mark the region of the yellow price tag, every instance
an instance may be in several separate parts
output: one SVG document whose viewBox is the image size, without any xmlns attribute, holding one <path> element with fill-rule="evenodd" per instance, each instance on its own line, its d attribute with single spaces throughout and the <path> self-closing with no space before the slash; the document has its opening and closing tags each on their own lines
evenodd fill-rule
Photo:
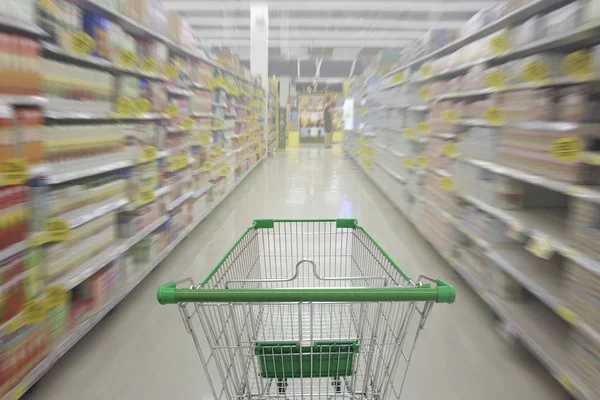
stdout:
<svg viewBox="0 0 600 400">
<path fill-rule="evenodd" d="M 575 313 L 571 310 L 563 306 L 559 306 L 556 311 L 559 316 L 569 323 L 574 325 L 577 321 L 577 317 Z"/>
<path fill-rule="evenodd" d="M 522 72 L 524 80 L 528 82 L 536 82 L 538 83 L 548 78 L 549 70 L 548 65 L 542 60 L 535 60 L 530 62 L 525 65 Z"/>
<path fill-rule="evenodd" d="M 580 138 L 574 137 L 565 137 L 553 141 L 551 147 L 551 153 L 553 157 L 561 161 L 566 162 L 572 162 L 581 160 L 584 145 Z"/>
<path fill-rule="evenodd" d="M 452 158 L 456 157 L 458 154 L 457 146 L 454 142 L 450 142 L 443 145 L 442 151 L 443 155 L 447 157 Z"/>
<path fill-rule="evenodd" d="M 405 81 L 405 73 L 403 72 L 399 72 L 394 75 L 393 76 L 391 80 L 393 84 L 401 83 Z"/>
<path fill-rule="evenodd" d="M 26 183 L 30 179 L 30 174 L 28 166 L 25 160 L 16 158 L 12 158 L 4 161 L 1 166 L 0 173 L 2 177 L 2 183 L 5 185 L 18 185 Z"/>
<path fill-rule="evenodd" d="M 424 64 L 420 67 L 419 71 L 420 75 L 424 77 L 429 77 L 432 75 L 433 69 L 431 65 L 432 64 Z"/>
<path fill-rule="evenodd" d="M 194 121 L 193 119 L 188 117 L 189 118 L 185 118 L 182 122 L 182 128 L 186 130 L 190 130 L 193 129 L 194 125 Z"/>
<path fill-rule="evenodd" d="M 403 135 L 407 138 L 413 138 L 414 136 L 414 129 L 412 128 L 407 128 L 403 130 Z"/>
<path fill-rule="evenodd" d="M 222 129 L 224 125 L 224 121 L 222 120 L 218 120 L 214 121 L 214 129 L 218 130 Z"/>
<path fill-rule="evenodd" d="M 566 376 L 562 375 L 557 378 L 559 382 L 568 392 L 572 394 L 576 394 L 577 390 L 575 386 L 571 380 Z"/>
<path fill-rule="evenodd" d="M 421 122 L 417 124 L 417 131 L 424 134 L 430 132 L 430 128 L 428 123 L 426 122 Z"/>
<path fill-rule="evenodd" d="M 429 166 L 429 162 L 428 157 L 424 156 L 420 156 L 418 157 L 417 158 L 417 165 L 423 168 L 427 168 Z"/>
<path fill-rule="evenodd" d="M 506 116 L 502 108 L 496 106 L 492 106 L 485 109 L 483 117 L 486 122 L 491 125 L 499 126 L 505 124 Z"/>
<path fill-rule="evenodd" d="M 422 98 L 427 101 L 428 100 L 432 97 L 432 91 L 430 86 L 424 86 L 419 89 L 419 93 Z"/>
<path fill-rule="evenodd" d="M 158 67 L 157 63 L 155 59 L 151 57 L 145 57 L 142 61 L 141 67 L 142 71 L 146 72 L 147 73 L 153 73 L 157 71 Z"/>
<path fill-rule="evenodd" d="M 18 384 L 10 393 L 7 400 L 18 400 L 24 396 L 26 389 L 24 385 L 22 384 Z"/>
<path fill-rule="evenodd" d="M 71 37 L 71 45 L 75 53 L 79 55 L 89 55 L 95 48 L 95 43 L 94 39 L 90 37 L 86 32 L 80 31 L 81 32 L 74 33 Z"/>
<path fill-rule="evenodd" d="M 170 170 L 172 171 L 176 171 L 186 167 L 189 165 L 189 160 L 187 156 L 185 155 L 179 155 L 181 156 L 176 156 L 171 158 L 170 161 Z"/>
<path fill-rule="evenodd" d="M 158 155 L 158 151 L 156 147 L 152 146 L 144 146 L 142 149 L 142 160 L 143 162 L 147 162 L 152 161 L 156 159 Z"/>
<path fill-rule="evenodd" d="M 405 168 L 409 169 L 413 168 L 414 164 L 414 160 L 411 158 L 406 158 L 403 160 L 403 164 Z"/>
<path fill-rule="evenodd" d="M 137 112 L 137 108 L 135 103 L 132 99 L 125 97 L 121 97 L 117 100 L 116 109 L 117 113 L 122 116 L 127 116 L 135 114 Z"/>
<path fill-rule="evenodd" d="M 210 144 L 212 136 L 210 133 L 205 133 L 207 132 L 200 134 L 200 143 L 205 145 Z"/>
<path fill-rule="evenodd" d="M 166 70 L 166 75 L 169 80 L 174 80 L 178 77 L 179 71 L 179 69 L 176 64 L 172 63 L 170 63 Z"/>
<path fill-rule="evenodd" d="M 36 324 L 41 322 L 45 319 L 47 311 L 46 307 L 40 302 L 35 300 L 30 300 L 24 305 L 23 314 L 25 318 L 25 324 L 27 325 Z"/>
<path fill-rule="evenodd" d="M 446 122 L 451 123 L 455 123 L 457 122 L 459 118 L 459 114 L 456 110 L 452 109 L 447 109 L 443 111 L 442 111 L 441 115 L 443 120 Z"/>
<path fill-rule="evenodd" d="M 139 205 L 145 205 L 154 202 L 156 199 L 156 194 L 154 190 L 152 189 L 141 189 L 139 193 Z"/>
<path fill-rule="evenodd" d="M 484 79 L 486 87 L 493 88 L 498 88 L 496 89 L 503 88 L 506 84 L 506 74 L 501 70 L 494 70 L 494 71 L 487 73 Z"/>
<path fill-rule="evenodd" d="M 70 226 L 67 220 L 59 218 L 54 218 L 47 221 L 45 225 L 45 230 L 48 236 L 48 241 L 53 242 L 64 241 L 69 239 L 71 230 Z"/>
<path fill-rule="evenodd" d="M 223 151 L 221 146 L 214 146 L 213 149 L 213 153 L 215 156 L 219 156 L 219 155 L 223 154 Z"/>
<path fill-rule="evenodd" d="M 590 76 L 594 70 L 594 57 L 589 49 L 582 49 L 569 54 L 563 58 L 562 67 L 565 74 L 580 78 L 585 78 Z"/>
<path fill-rule="evenodd" d="M 38 247 L 43 245 L 49 242 L 49 238 L 46 232 L 42 232 L 33 236 L 29 239 L 29 243 L 30 247 Z"/>
<path fill-rule="evenodd" d="M 130 50 L 122 50 L 119 55 L 120 64 L 124 67 L 127 68 L 133 68 L 138 65 L 137 64 L 137 55 L 134 51 Z"/>
<path fill-rule="evenodd" d="M 177 104 L 173 103 L 168 103 L 165 107 L 165 113 L 169 118 L 173 118 L 175 116 L 179 114 L 179 107 Z"/>
<path fill-rule="evenodd" d="M 501 54 L 506 52 L 509 48 L 510 44 L 509 37 L 506 31 L 503 31 L 493 36 L 490 40 L 490 47 L 492 51 L 497 54 Z"/>
<path fill-rule="evenodd" d="M 45 302 L 48 308 L 53 308 L 62 306 L 69 302 L 70 298 L 71 292 L 62 286 L 60 285 L 51 285 L 46 289 L 45 296 Z"/>
<path fill-rule="evenodd" d="M 203 169 L 206 171 L 211 171 L 213 168 L 213 163 L 210 161 L 205 161 L 203 165 Z"/>
<path fill-rule="evenodd" d="M 231 167 L 227 166 L 221 169 L 220 174 L 221 177 L 224 177 L 229 175 L 231 171 Z"/>
<path fill-rule="evenodd" d="M 149 100 L 145 98 L 139 98 L 136 100 L 135 107 L 138 114 L 144 114 L 148 113 L 152 110 L 152 106 Z"/>
<path fill-rule="evenodd" d="M 548 260 L 551 258 L 554 253 L 554 250 L 552 242 L 549 238 L 542 236 L 535 236 L 531 238 L 526 247 L 526 249 L 537 257 Z"/>
<path fill-rule="evenodd" d="M 455 186 L 453 177 L 449 176 L 444 176 L 439 179 L 439 186 L 444 190 L 450 191 L 454 190 Z"/>
</svg>

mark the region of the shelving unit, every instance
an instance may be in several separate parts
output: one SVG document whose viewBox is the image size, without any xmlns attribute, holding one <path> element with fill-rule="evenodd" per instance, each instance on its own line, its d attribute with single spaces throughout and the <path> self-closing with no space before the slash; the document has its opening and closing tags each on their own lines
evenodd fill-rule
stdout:
<svg viewBox="0 0 600 400">
<path fill-rule="evenodd" d="M 597 283 L 600 282 L 600 253 L 596 251 L 597 228 L 595 222 L 600 216 L 600 169 L 597 168 L 600 121 L 592 114 L 584 114 L 591 100 L 587 93 L 597 93 L 599 67 L 594 60 L 600 54 L 599 17 L 581 1 L 534 1 L 509 13 L 500 8 L 490 12 L 505 17 L 491 18 L 492 23 L 477 27 L 477 16 L 469 22 L 469 34 L 425 54 L 423 50 L 441 43 L 435 30 L 427 36 L 439 41 L 434 45 L 424 39 L 405 49 L 394 65 L 373 64 L 352 84 L 358 124 L 344 142 L 345 150 L 425 238 L 496 314 L 502 332 L 524 344 L 575 399 L 600 399 L 598 386 L 589 383 L 600 380 L 600 361 L 592 356 L 600 347 L 600 325 L 596 316 L 599 301 Z M 583 57 L 585 71 L 572 69 L 574 57 Z M 562 15 L 578 15 L 577 19 L 558 22 Z M 549 25 L 548 32 L 537 37 L 537 30 Z"/>
<path fill-rule="evenodd" d="M 74 51 L 38 27 L 0 16 L 0 31 L 25 37 L 39 50 L 34 59 L 40 64 L 37 87 L 24 89 L 0 87 L 0 115 L 18 138 L 37 138 L 32 143 L 16 141 L 10 157 L 0 159 L 0 218 L 13 226 L 14 238 L 0 245 L 0 359 L 2 373 L 0 399 L 18 399 L 164 259 L 199 224 L 249 175 L 267 154 L 266 98 L 259 79 L 255 79 L 232 58 L 218 62 L 201 50 L 193 50 L 108 7 L 89 0 L 78 0 L 68 3 L 86 16 L 88 12 L 120 28 L 134 44 L 135 62 L 124 65 L 124 53 L 118 53 L 119 61 L 83 50 Z M 164 64 L 143 53 L 142 43 L 168 55 Z M 60 90 L 44 93 L 53 82 L 60 82 Z M 87 37 L 82 24 L 71 36 Z M 71 92 L 61 90 L 72 84 L 82 84 Z M 71 95 L 77 90 L 87 93 L 82 99 Z M 32 358 L 23 363 L 20 353 L 27 352 Z"/>
</svg>

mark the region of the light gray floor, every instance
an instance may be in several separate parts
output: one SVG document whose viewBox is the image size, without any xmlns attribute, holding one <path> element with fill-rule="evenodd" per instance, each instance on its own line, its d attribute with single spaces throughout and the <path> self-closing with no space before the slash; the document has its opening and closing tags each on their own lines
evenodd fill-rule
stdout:
<svg viewBox="0 0 600 400">
<path fill-rule="evenodd" d="M 163 283 L 189 276 L 200 278 L 219 260 L 254 218 L 322 218 L 355 217 L 411 276 L 421 274 L 443 278 L 456 286 L 458 297 L 455 304 L 435 306 L 418 344 L 402 399 L 473 400 L 477 399 L 550 400 L 562 398 L 562 391 L 546 371 L 521 350 L 508 344 L 497 334 L 492 316 L 478 298 L 430 247 L 351 160 L 342 158 L 340 149 L 326 150 L 320 146 L 297 149 L 272 157 L 257 168 L 239 188 L 225 201 L 152 273 L 109 315 L 84 338 L 28 393 L 27 398 L 49 400 L 94 399 L 210 399 L 210 393 L 191 339 L 184 328 L 175 306 L 160 306 L 156 300 L 156 288 Z"/>
</svg>

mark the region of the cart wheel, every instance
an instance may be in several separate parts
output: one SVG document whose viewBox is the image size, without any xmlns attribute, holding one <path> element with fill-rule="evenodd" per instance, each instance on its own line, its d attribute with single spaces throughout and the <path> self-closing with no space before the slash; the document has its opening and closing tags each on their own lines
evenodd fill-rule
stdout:
<svg viewBox="0 0 600 400">
<path fill-rule="evenodd" d="M 277 383 L 278 391 L 279 394 L 284 396 L 288 385 L 287 379 L 283 379 L 279 378 Z"/>
<path fill-rule="evenodd" d="M 332 380 L 331 385 L 334 386 L 336 393 L 341 393 L 342 383 L 339 377 Z"/>
</svg>

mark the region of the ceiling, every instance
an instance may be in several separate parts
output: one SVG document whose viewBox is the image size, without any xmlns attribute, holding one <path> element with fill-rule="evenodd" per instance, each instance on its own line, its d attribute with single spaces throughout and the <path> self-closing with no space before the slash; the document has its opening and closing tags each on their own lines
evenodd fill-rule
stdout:
<svg viewBox="0 0 600 400">
<path fill-rule="evenodd" d="M 315 60 L 319 59 L 352 61 L 357 58 L 369 58 L 382 49 L 400 49 L 411 41 L 422 36 L 431 28 L 460 28 L 467 19 L 483 8 L 493 6 L 496 1 L 451 0 L 267 0 L 269 12 L 269 60 Z M 250 4 L 258 2 L 247 0 L 161 0 L 168 10 L 175 11 L 195 29 L 199 38 L 216 47 L 228 48 L 242 59 L 249 59 L 250 45 Z"/>
</svg>

